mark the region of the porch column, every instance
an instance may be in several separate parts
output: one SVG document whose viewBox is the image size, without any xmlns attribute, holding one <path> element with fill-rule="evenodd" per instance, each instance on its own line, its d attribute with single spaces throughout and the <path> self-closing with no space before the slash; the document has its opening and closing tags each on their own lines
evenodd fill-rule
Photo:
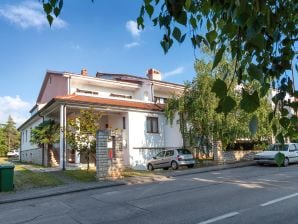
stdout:
<svg viewBox="0 0 298 224">
<path fill-rule="evenodd" d="M 66 118 L 66 107 L 65 105 L 61 105 L 60 108 L 60 150 L 59 155 L 60 159 L 59 162 L 59 167 L 64 170 L 65 170 L 66 164 L 66 143 L 65 136 Z"/>
</svg>

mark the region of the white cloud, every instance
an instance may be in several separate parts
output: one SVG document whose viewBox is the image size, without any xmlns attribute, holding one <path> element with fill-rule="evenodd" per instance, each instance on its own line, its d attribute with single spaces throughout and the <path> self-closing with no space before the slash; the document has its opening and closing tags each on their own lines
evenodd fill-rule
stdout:
<svg viewBox="0 0 298 224">
<path fill-rule="evenodd" d="M 184 71 L 185 70 L 184 67 L 181 66 L 171 71 L 167 72 L 166 71 L 163 75 L 163 79 L 164 78 L 177 75 L 182 74 Z"/>
<path fill-rule="evenodd" d="M 0 96 L 0 123 L 6 123 L 7 120 L 9 115 L 11 116 L 16 123 L 17 127 L 23 123 L 29 116 L 29 111 L 33 105 L 32 103 L 27 102 L 23 100 L 17 95 L 16 97 L 6 96 Z"/>
<path fill-rule="evenodd" d="M 131 48 L 135 47 L 140 46 L 140 43 L 138 42 L 133 42 L 131 43 L 125 44 L 124 47 L 127 48 Z"/>
<path fill-rule="evenodd" d="M 140 36 L 141 30 L 139 30 L 137 26 L 137 22 L 130 20 L 126 23 L 126 28 L 131 34 L 134 38 L 138 38 Z"/>
<path fill-rule="evenodd" d="M 47 21 L 45 13 L 43 12 L 43 8 L 41 2 L 25 1 L 19 4 L 0 6 L 0 19 L 1 17 L 18 26 L 24 29 L 31 28 L 35 28 L 40 29 L 44 27 L 49 27 L 48 21 Z M 59 18 L 55 18 L 52 25 L 53 28 L 61 29 L 67 26 L 67 23 L 63 20 Z"/>
</svg>

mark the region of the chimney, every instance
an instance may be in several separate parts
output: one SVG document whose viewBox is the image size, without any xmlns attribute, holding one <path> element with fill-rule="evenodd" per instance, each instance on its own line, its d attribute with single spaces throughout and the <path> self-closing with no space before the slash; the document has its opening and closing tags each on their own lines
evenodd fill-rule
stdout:
<svg viewBox="0 0 298 224">
<path fill-rule="evenodd" d="M 150 80 L 154 80 L 161 81 L 161 75 L 160 71 L 159 71 L 155 69 L 151 68 L 147 70 L 147 76 Z"/>
<path fill-rule="evenodd" d="M 87 69 L 83 68 L 81 71 L 81 75 L 84 76 L 88 76 Z"/>
</svg>

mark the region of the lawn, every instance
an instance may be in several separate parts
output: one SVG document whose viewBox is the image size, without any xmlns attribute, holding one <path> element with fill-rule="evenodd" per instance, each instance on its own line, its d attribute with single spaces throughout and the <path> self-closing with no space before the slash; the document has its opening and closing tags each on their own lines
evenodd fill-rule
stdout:
<svg viewBox="0 0 298 224">
<path fill-rule="evenodd" d="M 14 178 L 15 190 L 20 190 L 39 187 L 46 187 L 57 186 L 62 184 L 64 183 L 60 180 L 56 178 L 49 173 L 39 172 L 35 172 L 25 169 L 19 162 L 13 164 L 15 165 L 14 172 Z M 11 163 L 9 159 L 5 157 L 0 157 L 0 164 L 4 164 Z"/>
<path fill-rule="evenodd" d="M 86 170 L 69 170 L 63 171 L 63 173 L 75 180 L 81 182 L 89 182 L 96 181 L 96 170 L 92 169 L 88 171 Z"/>
<path fill-rule="evenodd" d="M 21 167 L 19 167 L 16 172 L 15 171 L 14 178 L 15 190 L 20 190 L 32 188 L 43 187 L 51 187 L 60 185 L 65 183 L 60 180 L 56 178 L 52 175 L 50 173 L 38 172 L 34 172 Z"/>
</svg>

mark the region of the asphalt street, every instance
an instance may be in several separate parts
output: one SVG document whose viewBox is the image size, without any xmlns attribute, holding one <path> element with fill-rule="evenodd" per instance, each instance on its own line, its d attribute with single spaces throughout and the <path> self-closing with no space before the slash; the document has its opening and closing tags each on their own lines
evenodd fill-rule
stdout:
<svg viewBox="0 0 298 224">
<path fill-rule="evenodd" d="M 298 223 L 298 164 L 285 167 L 264 166 L 266 167 L 253 166 L 175 177 L 164 181 L 147 184 L 133 185 L 93 190 L 59 196 L 0 205 L 0 224 L 23 223 L 63 224 L 96 223 L 111 223 L 115 224 L 126 223 L 156 224 L 167 223 L 199 224 L 218 223 L 222 224 L 233 223 L 271 223 Z"/>
</svg>

